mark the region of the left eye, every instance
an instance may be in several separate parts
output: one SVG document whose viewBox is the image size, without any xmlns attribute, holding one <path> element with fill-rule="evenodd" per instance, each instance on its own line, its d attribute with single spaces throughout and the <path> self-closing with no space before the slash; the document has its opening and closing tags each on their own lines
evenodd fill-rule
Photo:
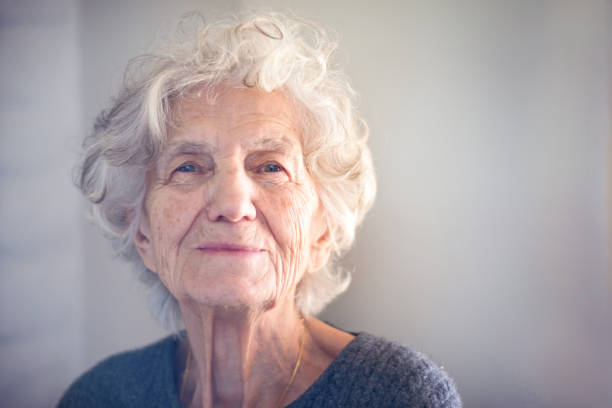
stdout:
<svg viewBox="0 0 612 408">
<path fill-rule="evenodd" d="M 283 169 L 280 165 L 273 163 L 268 163 L 259 168 L 261 172 L 268 172 L 270 173 L 275 172 L 279 172 L 283 171 Z"/>
</svg>

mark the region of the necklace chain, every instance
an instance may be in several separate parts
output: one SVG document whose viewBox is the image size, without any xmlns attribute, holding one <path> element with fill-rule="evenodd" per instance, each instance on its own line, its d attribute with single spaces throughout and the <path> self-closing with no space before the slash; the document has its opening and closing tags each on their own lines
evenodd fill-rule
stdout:
<svg viewBox="0 0 612 408">
<path fill-rule="evenodd" d="M 289 381 L 277 404 L 277 408 L 283 407 L 283 402 L 290 388 L 294 381 L 300 366 L 303 354 L 304 349 L 305 337 L 305 331 L 304 317 L 301 315 L 300 322 L 303 328 L 300 344 L 300 348 L 298 353 L 298 357 L 291 376 Z"/>
<path fill-rule="evenodd" d="M 304 317 L 300 316 L 300 322 L 304 329 L 302 333 L 300 342 L 300 346 L 297 359 L 288 383 L 285 388 L 279 399 L 277 404 L 277 408 L 282 408 L 284 399 L 285 399 L 288 392 L 296 377 L 301 364 L 302 359 L 304 350 L 305 337 L 305 330 Z M 179 393 L 179 399 L 182 399 L 183 396 L 187 378 L 190 371 L 190 367 L 192 358 L 191 348 L 189 347 L 185 367 L 185 369 L 183 373 L 181 385 Z"/>
<path fill-rule="evenodd" d="M 187 378 L 188 374 L 189 374 L 191 361 L 192 357 L 191 349 L 189 346 L 186 362 L 185 369 L 183 373 L 181 385 L 179 393 L 179 400 L 181 400 L 183 396 Z"/>
</svg>

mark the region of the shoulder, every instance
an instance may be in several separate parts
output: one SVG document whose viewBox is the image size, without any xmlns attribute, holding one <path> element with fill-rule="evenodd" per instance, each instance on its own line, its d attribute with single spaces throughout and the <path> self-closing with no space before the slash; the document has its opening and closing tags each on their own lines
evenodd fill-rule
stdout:
<svg viewBox="0 0 612 408">
<path fill-rule="evenodd" d="M 407 346 L 362 332 L 345 348 L 319 380 L 319 386 L 324 386 L 327 397 L 336 401 L 334 406 L 410 407 L 457 408 L 462 406 L 455 384 L 445 371 L 424 355 Z"/>
<path fill-rule="evenodd" d="M 148 401 L 167 401 L 174 387 L 173 358 L 177 339 L 173 336 L 169 336 L 151 345 L 138 349 L 114 355 L 102 361 L 79 377 L 67 390 L 58 404 L 59 408 L 78 407 L 100 407 L 105 406 L 118 407 L 141 406 Z"/>
</svg>

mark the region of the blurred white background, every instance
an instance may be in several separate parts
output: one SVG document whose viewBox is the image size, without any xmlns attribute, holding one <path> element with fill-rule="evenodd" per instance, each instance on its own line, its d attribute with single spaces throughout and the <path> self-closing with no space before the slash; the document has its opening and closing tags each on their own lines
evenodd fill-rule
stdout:
<svg viewBox="0 0 612 408">
<path fill-rule="evenodd" d="M 54 405 L 63 390 L 79 374 L 108 354 L 149 343 L 164 335 L 149 316 L 142 289 L 122 263 L 113 259 L 110 247 L 84 219 L 85 205 L 70 180 L 80 141 L 91 128 L 93 119 L 116 92 L 127 59 L 147 50 L 160 27 L 169 28 L 178 17 L 191 9 L 222 11 L 253 7 L 294 11 L 340 34 L 339 58 L 359 92 L 361 110 L 371 126 L 371 144 L 379 177 L 378 201 L 362 227 L 355 247 L 344 264 L 355 269 L 353 285 L 322 314 L 323 318 L 350 331 L 368 331 L 407 343 L 428 354 L 453 375 L 467 407 L 609 407 L 612 400 L 612 323 L 611 222 L 612 4 L 604 0 L 564 1 L 290 1 L 157 1 L 1 0 L 0 5 L 0 183 L 0 394 L 3 407 L 42 407 Z"/>
</svg>

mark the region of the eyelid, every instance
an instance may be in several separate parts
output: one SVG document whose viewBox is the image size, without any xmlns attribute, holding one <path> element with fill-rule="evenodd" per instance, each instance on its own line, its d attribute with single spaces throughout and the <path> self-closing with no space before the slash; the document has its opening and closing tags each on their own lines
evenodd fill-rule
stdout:
<svg viewBox="0 0 612 408">
<path fill-rule="evenodd" d="M 181 167 L 190 166 L 192 166 L 197 169 L 201 169 L 201 166 L 196 163 L 190 162 L 186 162 L 179 164 L 174 170 L 174 171 L 178 171 Z"/>
<path fill-rule="evenodd" d="M 287 171 L 285 167 L 277 161 L 273 160 L 268 160 L 261 164 L 262 165 L 257 166 L 257 170 L 259 171 L 263 170 L 266 166 L 273 165 L 278 167 L 282 170 L 281 171 L 285 172 Z"/>
<path fill-rule="evenodd" d="M 214 168 L 214 162 L 207 157 L 197 157 L 191 154 L 187 154 L 176 158 L 171 162 L 169 167 L 171 172 L 175 172 L 179 167 L 191 164 L 201 170 L 204 171 L 210 168 Z"/>
</svg>

